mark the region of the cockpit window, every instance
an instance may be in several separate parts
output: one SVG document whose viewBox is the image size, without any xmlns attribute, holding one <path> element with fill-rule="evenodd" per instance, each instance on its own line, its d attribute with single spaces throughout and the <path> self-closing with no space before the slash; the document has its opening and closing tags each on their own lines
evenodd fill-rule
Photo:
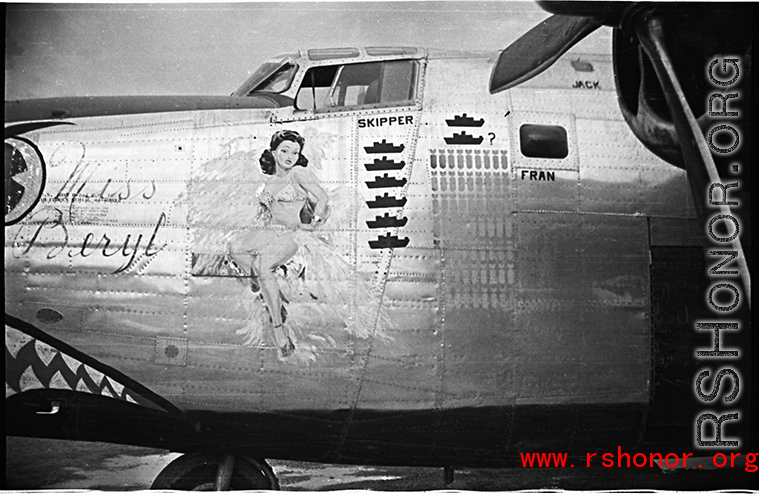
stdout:
<svg viewBox="0 0 759 495">
<path fill-rule="evenodd" d="M 268 77 L 249 92 L 248 96 L 252 95 L 255 92 L 263 92 L 280 93 L 285 91 L 290 88 L 290 84 L 297 71 L 297 66 L 294 64 L 286 64 Z"/>
<path fill-rule="evenodd" d="M 297 71 L 297 65 L 291 60 L 298 54 L 280 55 L 279 56 L 262 64 L 232 95 L 235 96 L 250 96 L 256 92 L 282 93 L 288 89 Z"/>
<path fill-rule="evenodd" d="M 329 111 L 342 110 L 348 107 L 361 107 L 370 106 L 375 107 L 409 105 L 413 104 L 416 92 L 417 62 L 413 60 L 400 60 L 317 67 L 310 69 L 306 74 L 297 96 L 296 107 L 301 110 Z"/>
</svg>

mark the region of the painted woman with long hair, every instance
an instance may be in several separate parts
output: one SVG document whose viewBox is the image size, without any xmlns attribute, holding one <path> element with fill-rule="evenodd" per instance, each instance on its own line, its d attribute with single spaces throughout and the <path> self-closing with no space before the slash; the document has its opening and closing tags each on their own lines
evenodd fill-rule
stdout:
<svg viewBox="0 0 759 495">
<path fill-rule="evenodd" d="M 289 261 L 298 251 L 299 246 L 294 237 L 298 230 L 315 230 L 325 222 L 329 214 L 328 197 L 313 173 L 307 169 L 308 159 L 301 152 L 306 141 L 296 131 L 282 130 L 272 136 L 270 146 L 260 157 L 261 170 L 268 176 L 262 190 L 258 193 L 259 215 L 263 216 L 265 228 L 258 231 L 257 240 L 246 252 L 233 255 L 236 261 L 249 270 L 252 290 L 260 292 L 270 316 L 276 343 L 283 357 L 289 356 L 295 349 L 291 335 L 286 326 L 281 293 L 275 270 Z"/>
<path fill-rule="evenodd" d="M 240 133 L 247 137 L 242 148 L 234 153 L 225 149 L 218 156 L 194 168 L 186 199 L 192 242 L 191 290 L 215 325 L 199 330 L 227 342 L 226 330 L 235 333 L 230 343 L 251 347 L 271 347 L 290 365 L 318 362 L 324 349 L 349 348 L 359 339 L 377 339 L 382 342 L 391 342 L 388 305 L 382 305 L 382 293 L 376 290 L 378 273 L 367 263 L 360 264 L 355 258 L 356 236 L 353 230 L 356 213 L 355 181 L 340 177 L 340 142 L 337 136 L 307 128 L 303 132 L 310 132 L 308 153 L 314 156 L 310 164 L 303 155 L 304 140 L 298 132 L 284 130 L 265 137 L 267 150 L 261 150 L 259 129 L 255 127 Z M 332 228 L 324 228 L 326 220 Z"/>
</svg>

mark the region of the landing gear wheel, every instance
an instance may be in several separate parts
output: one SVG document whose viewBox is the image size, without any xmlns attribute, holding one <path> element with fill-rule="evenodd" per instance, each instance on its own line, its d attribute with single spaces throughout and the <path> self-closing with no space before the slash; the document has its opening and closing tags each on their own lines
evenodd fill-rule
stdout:
<svg viewBox="0 0 759 495">
<path fill-rule="evenodd" d="M 173 461 L 161 471 L 152 484 L 150 489 L 163 489 L 193 491 L 214 491 L 220 471 L 228 457 L 221 453 L 200 453 L 198 454 L 185 454 Z M 239 456 L 234 459 L 234 465 L 228 490 L 279 490 L 279 484 L 270 466 L 262 459 L 255 459 Z"/>
</svg>

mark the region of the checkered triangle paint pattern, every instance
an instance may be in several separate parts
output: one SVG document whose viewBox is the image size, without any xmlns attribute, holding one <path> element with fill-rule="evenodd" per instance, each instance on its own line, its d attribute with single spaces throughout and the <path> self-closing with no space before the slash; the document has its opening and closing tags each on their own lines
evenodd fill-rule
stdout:
<svg viewBox="0 0 759 495">
<path fill-rule="evenodd" d="M 76 359 L 20 331 L 5 325 L 5 364 L 6 398 L 28 390 L 43 389 L 61 389 L 94 394 L 134 403 L 138 403 L 131 391 L 119 383 L 100 372 Z"/>
</svg>

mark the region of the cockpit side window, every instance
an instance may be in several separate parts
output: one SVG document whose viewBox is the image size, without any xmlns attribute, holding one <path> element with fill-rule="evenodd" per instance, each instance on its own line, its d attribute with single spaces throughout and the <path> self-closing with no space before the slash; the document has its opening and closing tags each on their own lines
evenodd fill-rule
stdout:
<svg viewBox="0 0 759 495">
<path fill-rule="evenodd" d="M 251 96 L 258 92 L 279 93 L 283 93 L 289 89 L 293 79 L 298 71 L 298 65 L 289 60 L 298 54 L 286 54 L 265 62 L 231 95 L 240 97 Z"/>
<path fill-rule="evenodd" d="M 319 67 L 312 68 L 306 74 L 296 99 L 296 108 L 301 110 L 334 111 L 367 106 L 375 107 L 409 105 L 413 104 L 416 90 L 417 64 L 414 60 L 398 60 Z"/>
<path fill-rule="evenodd" d="M 270 76 L 249 92 L 249 96 L 256 92 L 263 92 L 280 93 L 286 91 L 290 86 L 292 80 L 297 72 L 297 65 L 293 64 L 287 64 Z"/>
<path fill-rule="evenodd" d="M 327 66 L 325 67 L 316 67 L 309 69 L 305 76 L 296 98 L 296 108 L 301 110 L 329 108 L 329 96 L 332 85 L 340 66 Z"/>
</svg>

